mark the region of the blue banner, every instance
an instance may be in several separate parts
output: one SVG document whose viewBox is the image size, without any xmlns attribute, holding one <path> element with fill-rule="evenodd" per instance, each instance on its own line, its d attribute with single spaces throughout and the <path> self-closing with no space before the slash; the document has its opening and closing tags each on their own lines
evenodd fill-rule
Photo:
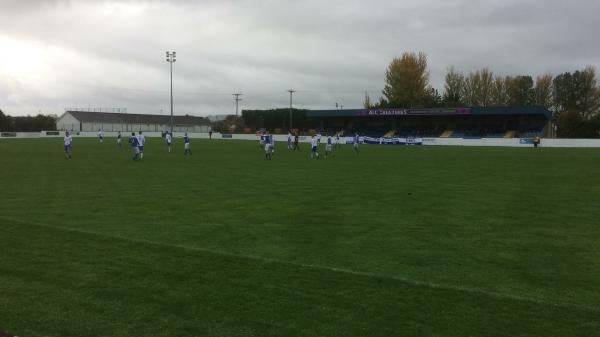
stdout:
<svg viewBox="0 0 600 337">
<path fill-rule="evenodd" d="M 411 137 L 403 138 L 395 137 L 391 138 L 383 137 L 376 138 L 368 137 L 364 137 L 364 143 L 367 144 L 393 145 L 423 145 L 423 138 L 418 138 Z"/>
</svg>

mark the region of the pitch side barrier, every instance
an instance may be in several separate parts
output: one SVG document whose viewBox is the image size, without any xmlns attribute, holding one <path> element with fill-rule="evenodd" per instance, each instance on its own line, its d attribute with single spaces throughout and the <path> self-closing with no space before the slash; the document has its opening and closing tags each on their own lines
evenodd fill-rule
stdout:
<svg viewBox="0 0 600 337">
<path fill-rule="evenodd" d="M 379 138 L 360 137 L 360 141 L 366 146 L 390 146 L 394 145 L 401 146 L 411 145 L 460 146 L 480 146 L 503 147 L 532 147 L 532 139 L 528 138 L 482 138 L 478 139 L 448 138 L 398 138 L 397 141 L 393 139 Z M 600 139 L 549 139 L 543 138 L 539 147 L 600 148 Z M 62 138 L 66 132 L 62 131 L 43 131 L 41 132 L 0 132 L 0 140 L 11 139 Z M 212 135 L 212 140 L 246 140 L 259 142 L 260 136 L 253 134 L 234 134 L 218 133 L 214 132 Z M 98 132 L 74 132 L 72 137 L 98 137 Z M 193 139 L 209 139 L 209 133 L 188 133 L 188 136 Z M 287 135 L 273 135 L 275 141 L 280 142 L 287 142 Z M 345 144 L 352 144 L 354 138 L 350 137 L 340 137 L 340 143 Z M 147 137 L 162 137 L 161 132 L 142 132 Z M 118 132 L 104 132 L 104 138 L 116 138 Z M 299 136 L 299 142 L 304 143 L 310 143 L 310 136 Z M 174 132 L 174 138 L 182 138 L 185 132 Z M 122 132 L 122 135 L 125 139 L 132 133 L 128 132 Z M 322 137 L 321 142 L 323 145 L 326 141 L 326 137 Z"/>
</svg>

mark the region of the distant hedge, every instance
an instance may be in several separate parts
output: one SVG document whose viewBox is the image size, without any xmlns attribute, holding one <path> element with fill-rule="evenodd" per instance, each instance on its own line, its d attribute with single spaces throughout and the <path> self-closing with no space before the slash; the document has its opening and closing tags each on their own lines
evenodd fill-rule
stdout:
<svg viewBox="0 0 600 337">
<path fill-rule="evenodd" d="M 26 132 L 49 131 L 56 130 L 56 117 L 52 116 L 42 115 L 40 114 L 36 116 L 19 116 L 15 117 L 6 115 L 0 109 L 0 131 L 9 132 Z"/>
</svg>

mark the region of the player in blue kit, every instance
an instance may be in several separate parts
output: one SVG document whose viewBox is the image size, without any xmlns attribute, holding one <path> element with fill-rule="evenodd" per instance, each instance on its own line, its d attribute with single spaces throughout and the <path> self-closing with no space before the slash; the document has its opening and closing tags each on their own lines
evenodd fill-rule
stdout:
<svg viewBox="0 0 600 337">
<path fill-rule="evenodd" d="M 292 148 L 292 136 L 291 132 L 288 132 L 287 142 L 288 146 L 288 150 L 292 150 L 293 146 Z"/>
<path fill-rule="evenodd" d="M 267 133 L 264 137 L 264 141 L 265 145 L 264 144 L 265 156 L 266 160 L 272 160 L 273 154 L 273 147 L 272 145 L 273 139 L 272 135 L 271 135 Z"/>
<path fill-rule="evenodd" d="M 184 155 L 188 155 L 189 152 L 190 157 L 192 154 L 190 146 L 190 139 L 187 133 L 185 133 L 184 138 Z"/>
<path fill-rule="evenodd" d="M 135 161 L 139 160 L 139 147 L 138 149 L 139 143 L 137 136 L 136 138 L 135 132 L 132 132 L 131 136 L 129 138 L 129 143 L 131 147 L 134 154 L 133 159 Z"/>
</svg>

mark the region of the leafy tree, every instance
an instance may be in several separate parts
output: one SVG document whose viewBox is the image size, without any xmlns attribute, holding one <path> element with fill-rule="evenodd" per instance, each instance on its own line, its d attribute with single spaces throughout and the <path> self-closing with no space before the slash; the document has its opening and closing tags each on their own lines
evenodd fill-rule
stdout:
<svg viewBox="0 0 600 337">
<path fill-rule="evenodd" d="M 429 107 L 442 107 L 444 104 L 443 98 L 436 89 L 430 86 L 427 90 L 427 94 L 424 106 Z"/>
<path fill-rule="evenodd" d="M 419 54 L 406 52 L 399 58 L 394 58 L 389 65 L 385 77 L 385 86 L 383 92 L 385 100 L 389 106 L 404 107 L 421 107 L 426 105 L 428 93 L 429 75 L 427 68 L 427 58 L 425 53 L 421 52 Z"/>
<path fill-rule="evenodd" d="M 264 129 L 272 131 L 278 128 L 285 130 L 289 129 L 289 108 L 279 108 L 281 109 L 259 110 L 242 110 L 242 116 L 245 126 L 255 130 Z M 306 117 L 306 110 L 292 109 L 293 128 L 304 129 L 314 128 L 319 123 L 315 119 Z"/>
<path fill-rule="evenodd" d="M 35 116 L 25 116 L 13 117 L 6 115 L 0 110 L 0 131 L 27 132 L 50 131 L 56 129 L 56 116 L 39 115 Z"/>
<path fill-rule="evenodd" d="M 484 107 L 490 105 L 492 96 L 493 86 L 493 73 L 488 68 L 484 68 L 471 73 L 466 77 L 463 89 L 463 96 L 466 104 L 472 106 L 482 106 Z"/>
<path fill-rule="evenodd" d="M 600 117 L 598 116 L 588 119 L 578 112 L 574 111 L 563 111 L 558 114 L 557 123 L 558 121 L 558 137 L 563 138 L 599 138 L 600 122 Z"/>
<path fill-rule="evenodd" d="M 13 131 L 12 120 L 9 116 L 5 115 L 1 109 L 0 112 L 0 131 Z"/>
<path fill-rule="evenodd" d="M 595 69 L 592 67 L 588 67 L 581 71 L 577 71 L 572 74 L 568 72 L 558 75 L 553 82 L 553 97 L 556 108 L 559 112 L 569 111 L 581 114 L 584 118 L 589 118 L 598 114 L 600 109 L 600 90 L 598 86 Z"/>
<path fill-rule="evenodd" d="M 56 126 L 56 116 L 48 116 L 40 114 L 36 116 L 12 117 L 14 127 L 14 131 L 21 132 L 33 132 L 51 130 L 55 130 Z"/>
<path fill-rule="evenodd" d="M 369 109 L 373 107 L 372 103 L 371 102 L 370 95 L 365 90 L 365 95 L 363 101 L 363 106 L 365 109 Z"/>
<path fill-rule="evenodd" d="M 493 81 L 491 95 L 491 105 L 498 106 L 504 106 L 508 105 L 509 100 L 508 85 L 511 79 L 509 76 L 504 77 L 496 76 Z"/>
<path fill-rule="evenodd" d="M 534 90 L 534 83 L 532 77 L 528 75 L 521 75 L 512 77 L 507 81 L 508 101 L 509 106 L 529 106 L 533 104 L 535 91 Z"/>
<path fill-rule="evenodd" d="M 379 101 L 372 107 L 375 108 L 380 109 L 387 108 L 391 107 L 391 105 L 385 98 L 381 97 L 380 96 Z"/>
<path fill-rule="evenodd" d="M 223 133 L 240 133 L 244 131 L 245 125 L 243 118 L 239 116 L 231 115 L 227 115 L 224 120 L 216 122 L 214 125 L 214 130 Z"/>
<path fill-rule="evenodd" d="M 481 84 L 479 93 L 482 106 L 489 106 L 491 103 L 494 76 L 492 72 L 489 68 L 484 68 L 480 70 Z"/>
<path fill-rule="evenodd" d="M 542 106 L 548 109 L 552 106 L 552 88 L 553 76 L 550 74 L 546 74 L 537 77 L 534 90 L 534 101 L 535 105 Z"/>
<path fill-rule="evenodd" d="M 456 107 L 464 105 L 463 94 L 465 83 L 465 76 L 461 73 L 455 70 L 454 65 L 448 69 L 445 79 L 443 101 L 444 105 L 451 107 Z"/>
</svg>

